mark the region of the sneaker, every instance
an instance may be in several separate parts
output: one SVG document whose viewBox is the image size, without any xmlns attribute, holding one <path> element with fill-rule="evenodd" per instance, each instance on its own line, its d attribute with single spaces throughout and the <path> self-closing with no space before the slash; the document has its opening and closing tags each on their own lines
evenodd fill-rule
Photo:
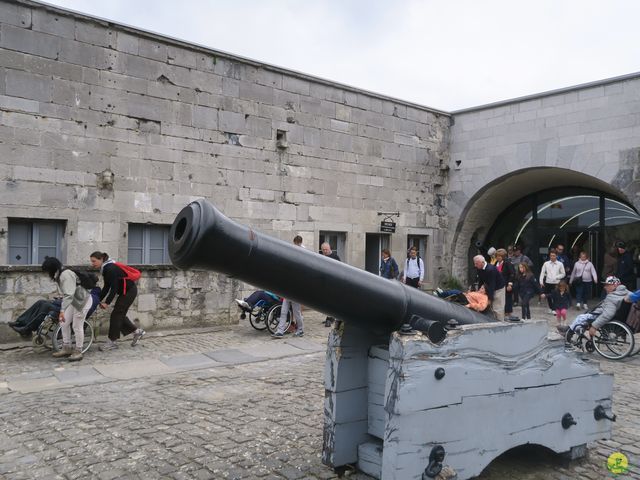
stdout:
<svg viewBox="0 0 640 480">
<path fill-rule="evenodd" d="M 133 338 L 131 344 L 132 347 L 136 346 L 146 333 L 143 329 L 139 328 L 133 333 Z"/>
<path fill-rule="evenodd" d="M 102 344 L 99 348 L 100 351 L 109 351 L 113 350 L 118 349 L 118 345 L 115 341 L 107 340 L 103 346 Z"/>
<path fill-rule="evenodd" d="M 71 356 L 74 352 L 72 348 L 71 347 L 63 346 L 64 347 L 60 350 L 52 354 L 52 357 L 57 358 L 62 358 Z"/>
<path fill-rule="evenodd" d="M 581 304 L 580 303 L 576 303 L 576 309 L 580 309 L 581 308 Z"/>
<path fill-rule="evenodd" d="M 438 287 L 435 291 L 439 294 L 443 294 L 443 290 L 442 289 Z"/>
<path fill-rule="evenodd" d="M 279 332 L 277 332 L 271 335 L 271 337 L 275 339 L 280 339 L 284 338 L 284 334 Z"/>
<path fill-rule="evenodd" d="M 304 336 L 304 332 L 302 331 L 298 332 L 297 330 L 293 335 L 293 336 L 298 337 L 302 337 Z"/>
<path fill-rule="evenodd" d="M 588 307 L 586 303 L 582 305 L 584 306 L 583 307 L 585 311 L 588 310 Z"/>
<path fill-rule="evenodd" d="M 77 361 L 79 361 L 83 359 L 83 355 L 81 351 L 79 350 L 75 350 L 73 354 L 69 356 L 68 361 L 72 362 Z"/>
<path fill-rule="evenodd" d="M 252 309 L 250 305 L 245 301 L 240 299 L 235 299 L 235 301 L 238 305 L 238 306 L 244 310 L 248 311 L 252 311 Z"/>
<path fill-rule="evenodd" d="M 548 313 L 555 316 L 556 314 L 556 312 L 555 311 L 550 309 Z"/>
</svg>

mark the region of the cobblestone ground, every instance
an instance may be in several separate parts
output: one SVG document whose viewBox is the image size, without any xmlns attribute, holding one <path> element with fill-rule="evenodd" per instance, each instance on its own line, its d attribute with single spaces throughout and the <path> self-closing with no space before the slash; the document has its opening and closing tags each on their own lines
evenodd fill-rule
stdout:
<svg viewBox="0 0 640 480">
<path fill-rule="evenodd" d="M 54 371 L 120 363 L 123 373 L 137 362 L 150 362 L 170 356 L 238 347 L 259 349 L 280 342 L 252 329 L 245 320 L 240 325 L 221 331 L 196 331 L 150 336 L 134 349 L 126 345 L 114 354 L 91 350 L 79 367 L 52 361 L 48 355 L 27 347 L 0 351 L 0 399 L 2 406 L 0 413 L 0 477 L 10 479 L 72 479 L 81 478 L 116 479 L 215 479 L 222 478 L 299 479 L 320 479 L 339 478 L 333 471 L 321 463 L 324 352 L 320 349 L 283 358 L 167 373 L 130 379 L 101 381 L 79 386 L 66 386 L 23 393 L 7 388 L 15 378 L 42 378 Z M 640 389 L 640 355 L 623 362 L 601 361 L 602 370 L 615 373 L 614 409 L 619 419 L 614 425 L 613 440 L 592 444 L 587 459 L 564 463 L 556 456 L 530 449 L 508 453 L 492 463 L 479 478 L 486 480 L 511 479 L 608 479 L 605 463 L 610 452 L 621 451 L 629 457 L 631 472 L 615 478 L 640 478 L 640 427 L 635 410 Z M 305 340 L 323 347 L 328 329 L 321 325 L 321 315 L 307 311 Z M 371 478 L 361 474 L 348 472 L 350 478 L 362 480 Z"/>
</svg>

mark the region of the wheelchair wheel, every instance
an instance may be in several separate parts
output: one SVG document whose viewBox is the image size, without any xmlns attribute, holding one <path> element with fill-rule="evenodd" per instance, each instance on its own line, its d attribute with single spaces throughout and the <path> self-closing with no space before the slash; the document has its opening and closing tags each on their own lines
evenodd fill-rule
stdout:
<svg viewBox="0 0 640 480">
<path fill-rule="evenodd" d="M 33 342 L 34 346 L 39 347 L 43 347 L 49 350 L 53 349 L 52 340 L 52 332 L 58 327 L 58 323 L 51 317 L 47 315 L 44 320 L 40 325 L 35 333 L 33 337 Z"/>
<path fill-rule="evenodd" d="M 93 340 L 93 328 L 89 322 L 85 320 L 83 325 L 84 331 L 84 340 L 83 344 L 82 353 L 85 353 L 89 349 L 92 344 Z M 53 350 L 57 351 L 62 348 L 63 344 L 62 333 L 62 326 L 58 325 L 55 329 L 51 335 Z M 74 349 L 75 347 L 75 334 L 71 326 L 71 344 Z"/>
<path fill-rule="evenodd" d="M 635 344 L 633 333 L 626 324 L 616 321 L 612 321 L 602 326 L 599 330 L 599 335 L 593 339 L 594 346 L 598 353 L 604 357 L 609 359 L 616 360 L 621 359 L 627 356 L 633 351 Z"/>
<path fill-rule="evenodd" d="M 267 327 L 270 333 L 276 333 L 281 313 L 282 306 L 281 304 L 277 304 L 270 308 L 267 314 Z M 285 333 L 291 325 L 292 319 L 292 315 L 290 310 L 287 314 L 287 318 L 285 326 Z"/>
<path fill-rule="evenodd" d="M 260 308 L 256 314 L 249 313 L 249 321 L 252 327 L 257 330 L 262 331 L 267 329 L 267 325 L 268 313 L 264 308 Z"/>
</svg>

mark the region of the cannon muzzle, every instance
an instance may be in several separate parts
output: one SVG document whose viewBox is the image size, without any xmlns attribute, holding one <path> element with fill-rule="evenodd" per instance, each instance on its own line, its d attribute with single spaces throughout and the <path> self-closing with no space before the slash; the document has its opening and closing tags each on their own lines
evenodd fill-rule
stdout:
<svg viewBox="0 0 640 480">
<path fill-rule="evenodd" d="M 201 199 L 191 203 L 178 214 L 170 230 L 169 253 L 173 264 L 182 269 L 196 268 L 216 271 L 241 280 L 332 316 L 357 323 L 365 328 L 390 330 L 398 330 L 403 323 L 410 323 L 414 316 L 443 323 L 455 318 L 459 324 L 482 323 L 494 320 L 457 304 L 445 301 L 398 282 L 389 280 L 308 250 L 255 231 L 226 217 L 209 202 Z"/>
</svg>

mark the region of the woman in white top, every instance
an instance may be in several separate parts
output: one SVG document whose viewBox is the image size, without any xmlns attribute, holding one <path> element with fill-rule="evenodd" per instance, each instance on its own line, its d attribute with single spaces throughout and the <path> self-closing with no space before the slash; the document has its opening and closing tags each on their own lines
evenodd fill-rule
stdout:
<svg viewBox="0 0 640 480">
<path fill-rule="evenodd" d="M 579 260 L 574 264 L 569 283 L 575 287 L 576 299 L 576 308 L 580 309 L 582 305 L 585 311 L 588 309 L 587 302 L 592 296 L 592 285 L 597 282 L 597 274 L 594 265 L 590 261 L 586 252 L 582 250 L 579 255 Z"/>
<path fill-rule="evenodd" d="M 92 304 L 91 296 L 87 290 L 81 286 L 77 275 L 71 269 L 64 269 L 62 263 L 56 257 L 46 257 L 41 267 L 57 285 L 59 292 L 63 294 L 63 299 L 58 320 L 62 326 L 63 344 L 62 349 L 54 353 L 52 357 L 61 358 L 68 357 L 69 361 L 77 361 L 82 360 L 83 356 L 82 352 L 84 340 L 84 321 Z M 71 344 L 71 325 L 73 325 L 76 343 L 75 352 Z"/>
</svg>

